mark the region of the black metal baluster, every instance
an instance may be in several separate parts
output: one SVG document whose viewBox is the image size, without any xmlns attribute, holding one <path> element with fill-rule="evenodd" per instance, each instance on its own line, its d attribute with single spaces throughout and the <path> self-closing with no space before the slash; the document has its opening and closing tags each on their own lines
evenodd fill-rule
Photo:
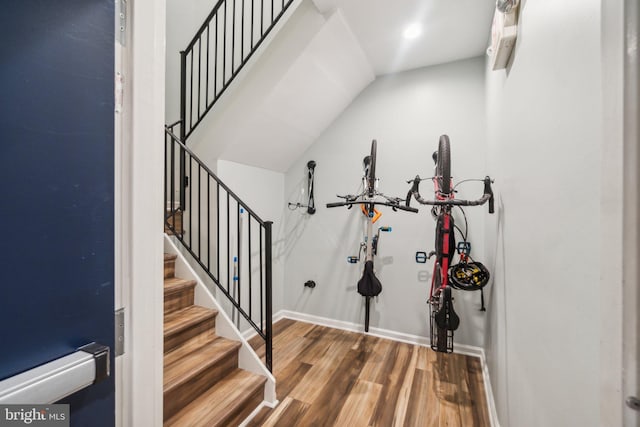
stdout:
<svg viewBox="0 0 640 427">
<path fill-rule="evenodd" d="M 201 238 L 202 234 L 201 219 L 202 202 L 201 183 L 201 166 L 198 162 L 198 256 L 201 257 Z"/>
<path fill-rule="evenodd" d="M 253 316 L 252 315 L 252 262 L 251 239 L 251 222 L 252 216 L 249 212 L 247 216 L 248 218 L 247 222 L 248 224 L 248 246 L 247 244 L 248 252 L 247 250 L 248 258 L 248 280 L 249 302 L 249 317 Z"/>
<path fill-rule="evenodd" d="M 207 37 L 206 42 L 207 40 L 206 49 L 206 67 L 205 90 L 205 105 L 207 108 L 209 104 L 208 100 L 209 90 L 209 63 L 210 41 L 210 23 L 208 23 L 207 26 Z"/>
<path fill-rule="evenodd" d="M 261 0 L 261 9 L 260 7 L 261 19 L 260 27 L 261 29 L 260 33 L 261 35 L 261 40 L 264 33 L 264 27 L 263 23 L 264 19 L 264 0 Z"/>
<path fill-rule="evenodd" d="M 210 214 L 210 209 L 211 205 L 210 200 L 210 185 L 211 177 L 207 175 L 207 270 L 211 270 L 210 264 L 211 260 L 210 253 L 211 247 L 210 240 L 210 229 L 211 225 Z"/>
<path fill-rule="evenodd" d="M 228 19 L 227 12 L 227 4 L 226 0 L 224 2 L 224 14 L 223 37 L 223 64 L 222 77 L 223 91 L 226 84 L 226 39 L 227 17 Z"/>
<path fill-rule="evenodd" d="M 216 212 L 217 234 L 217 252 L 216 256 L 217 260 L 217 274 L 216 278 L 219 282 L 220 278 L 220 260 L 221 262 L 220 253 L 220 183 L 217 181 L 216 194 L 217 201 L 216 206 Z"/>
<path fill-rule="evenodd" d="M 231 291 L 230 290 L 230 196 L 227 190 L 227 216 L 226 214 L 227 222 L 227 228 L 226 226 L 227 234 L 227 262 L 226 266 L 227 272 L 227 292 Z"/>
<path fill-rule="evenodd" d="M 263 296 L 263 255 L 263 229 L 264 225 L 261 224 L 259 228 L 259 250 L 260 268 L 259 270 L 260 280 L 260 327 L 261 331 L 264 331 L 263 316 L 263 305 L 264 301 Z"/>
<path fill-rule="evenodd" d="M 218 34 L 219 30 L 218 21 L 218 15 L 216 12 L 215 19 L 216 23 L 215 25 L 216 31 L 215 29 L 214 46 L 214 103 L 217 98 L 217 75 L 218 53 Z"/>
<path fill-rule="evenodd" d="M 265 285 L 266 325 L 265 354 L 265 361 L 268 369 L 272 372 L 272 340 L 273 336 L 272 327 L 272 221 L 265 221 L 265 261 L 266 265 L 265 272 Z"/>
<path fill-rule="evenodd" d="M 166 163 L 169 159 L 169 141 L 167 138 L 170 136 L 165 133 L 164 136 L 164 206 L 164 212 L 162 216 L 163 222 L 162 226 L 165 227 L 169 221 L 169 215 L 167 215 L 167 203 L 171 197 L 169 193 L 169 186 L 168 171 L 169 165 Z"/>
<path fill-rule="evenodd" d="M 241 0 L 241 11 L 242 9 L 241 16 L 241 64 L 243 63 L 244 59 L 244 25 L 245 5 L 245 0 Z"/>
<path fill-rule="evenodd" d="M 188 185 L 189 191 L 189 209 L 188 207 L 189 213 L 189 246 L 191 247 L 193 246 L 192 233 L 193 226 L 192 225 L 192 213 L 193 209 L 192 194 L 192 185 Z M 189 180 L 191 180 L 192 174 L 192 158 L 193 157 L 189 156 L 189 175 L 188 173 Z"/>
<path fill-rule="evenodd" d="M 235 71 L 234 66 L 235 68 L 235 42 L 236 30 L 235 32 L 236 26 L 235 27 L 236 17 L 236 0 L 233 0 L 232 17 L 232 34 L 231 57 L 231 71 L 232 75 L 233 75 Z"/>
<path fill-rule="evenodd" d="M 241 284 L 240 280 L 241 274 L 241 242 L 240 238 L 241 234 L 241 223 L 240 218 L 241 212 L 241 208 L 240 203 L 236 202 L 237 207 L 236 212 L 236 222 L 237 230 L 236 239 L 237 243 L 236 247 L 237 267 L 236 276 L 237 296 L 238 305 L 241 306 Z"/>
<path fill-rule="evenodd" d="M 185 51 L 181 51 L 180 54 L 181 63 L 180 104 L 180 141 L 183 142 L 186 138 L 186 62 L 186 55 Z M 179 189 L 180 193 L 179 202 L 181 211 L 184 211 L 185 201 L 185 190 L 184 186 L 185 178 L 185 153 L 180 146 L 180 178 Z M 176 143 L 172 144 L 175 151 Z M 173 205 L 171 209 L 175 209 Z"/>
<path fill-rule="evenodd" d="M 250 42 L 251 49 L 253 49 L 254 43 L 254 23 L 255 5 L 254 0 L 251 0 L 251 22 L 250 33 L 251 37 Z"/>
<path fill-rule="evenodd" d="M 190 129 L 193 129 L 193 62 L 194 64 L 193 55 L 193 50 L 191 50 L 190 53 L 190 74 L 189 97 L 189 116 L 190 126 L 189 124 Z"/>
<path fill-rule="evenodd" d="M 200 114 L 201 110 L 200 111 L 201 105 L 201 80 L 202 46 L 202 39 L 201 37 L 198 43 L 198 53 L 199 57 L 198 62 L 198 92 L 197 101 L 198 105 L 197 110 L 197 115 L 198 121 L 200 120 L 201 116 Z"/>
</svg>

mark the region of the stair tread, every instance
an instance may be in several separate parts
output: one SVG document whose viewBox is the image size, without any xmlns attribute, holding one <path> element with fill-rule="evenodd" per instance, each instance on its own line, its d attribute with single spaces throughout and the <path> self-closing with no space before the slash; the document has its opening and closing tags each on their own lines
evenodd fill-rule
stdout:
<svg viewBox="0 0 640 427">
<path fill-rule="evenodd" d="M 188 341 L 164 354 L 164 359 L 163 363 L 165 368 L 171 364 L 182 359 L 192 352 L 196 352 L 201 348 L 211 343 L 220 337 L 216 335 L 209 336 L 211 337 L 206 337 L 202 340 L 198 340 Z"/>
<path fill-rule="evenodd" d="M 240 369 L 236 369 L 218 382 L 215 386 L 209 389 L 163 424 L 166 426 L 209 426 L 228 425 L 228 421 L 232 419 L 241 411 L 244 404 L 250 400 L 252 396 L 266 381 L 265 377 Z"/>
<path fill-rule="evenodd" d="M 164 293 L 165 295 L 173 293 L 182 291 L 187 288 L 196 286 L 196 280 L 185 279 L 177 277 L 172 277 L 170 278 L 164 278 Z"/>
<path fill-rule="evenodd" d="M 164 374 L 164 391 L 166 392 L 172 389 L 194 377 L 223 359 L 231 353 L 238 350 L 241 344 L 238 342 L 221 337 L 216 338 L 193 351 L 184 355 L 176 361 L 174 357 L 165 357 Z"/>
<path fill-rule="evenodd" d="M 207 308 L 200 306 L 195 305 L 169 313 L 164 316 L 164 336 L 166 337 L 188 328 L 193 325 L 216 316 L 218 312 L 213 309 Z"/>
</svg>

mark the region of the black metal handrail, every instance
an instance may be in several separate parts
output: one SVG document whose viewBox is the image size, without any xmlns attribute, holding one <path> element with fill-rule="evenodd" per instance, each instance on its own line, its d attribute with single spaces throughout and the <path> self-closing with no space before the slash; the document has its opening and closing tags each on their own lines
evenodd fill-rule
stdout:
<svg viewBox="0 0 640 427">
<path fill-rule="evenodd" d="M 231 303 L 231 310 L 240 316 L 250 325 L 265 342 L 265 363 L 268 369 L 272 369 L 272 222 L 263 220 L 208 168 L 180 139 L 174 131 L 178 123 L 165 128 L 165 171 L 164 182 L 166 199 L 170 202 L 165 214 L 165 225 L 182 244 L 193 258 Z M 182 172 L 189 178 L 189 188 L 184 201 L 177 205 L 176 191 Z"/>
<path fill-rule="evenodd" d="M 184 143 L 229 86 L 266 38 L 294 0 L 220 0 L 215 6 L 184 51 L 181 52 L 180 120 L 182 125 L 180 129 L 180 139 Z"/>
</svg>

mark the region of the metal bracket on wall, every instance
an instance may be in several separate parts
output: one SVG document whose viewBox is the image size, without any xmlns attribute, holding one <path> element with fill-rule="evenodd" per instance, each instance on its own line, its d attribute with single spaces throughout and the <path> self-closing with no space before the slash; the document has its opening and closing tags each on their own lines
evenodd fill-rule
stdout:
<svg viewBox="0 0 640 427">
<path fill-rule="evenodd" d="M 115 342 L 114 347 L 115 357 L 123 355 L 125 350 L 124 346 L 125 340 L 124 341 L 125 327 L 125 315 L 124 308 L 121 308 L 115 311 Z"/>
<path fill-rule="evenodd" d="M 298 208 L 307 208 L 307 213 L 312 215 L 316 212 L 314 194 L 314 176 L 315 172 L 316 162 L 311 159 L 307 164 L 307 191 L 308 199 L 307 204 L 303 204 L 299 202 L 295 203 L 288 203 L 288 207 L 290 210 L 294 210 Z"/>
<path fill-rule="evenodd" d="M 626 404 L 629 408 L 634 410 L 636 411 L 640 411 L 640 399 L 634 396 L 628 396 L 626 400 Z"/>
<path fill-rule="evenodd" d="M 116 17 L 115 38 L 118 43 L 122 46 L 126 46 L 126 13 L 127 9 L 126 4 L 126 0 L 115 0 L 115 7 Z"/>
</svg>

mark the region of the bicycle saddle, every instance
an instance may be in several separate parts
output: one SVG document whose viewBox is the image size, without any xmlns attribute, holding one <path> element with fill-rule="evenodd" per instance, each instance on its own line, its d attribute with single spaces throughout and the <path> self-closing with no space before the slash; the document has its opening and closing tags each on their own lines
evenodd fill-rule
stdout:
<svg viewBox="0 0 640 427">
<path fill-rule="evenodd" d="M 382 287 L 381 283 L 375 275 L 373 269 L 373 261 L 366 261 L 362 278 L 358 281 L 357 288 L 359 293 L 363 296 L 367 297 L 371 297 L 379 295 L 382 291 Z"/>
<path fill-rule="evenodd" d="M 441 302 L 440 309 L 434 316 L 436 323 L 439 328 L 454 331 L 459 327 L 460 320 L 453 307 L 453 303 L 451 293 L 451 288 L 447 286 L 441 292 L 443 293 Z"/>
</svg>

